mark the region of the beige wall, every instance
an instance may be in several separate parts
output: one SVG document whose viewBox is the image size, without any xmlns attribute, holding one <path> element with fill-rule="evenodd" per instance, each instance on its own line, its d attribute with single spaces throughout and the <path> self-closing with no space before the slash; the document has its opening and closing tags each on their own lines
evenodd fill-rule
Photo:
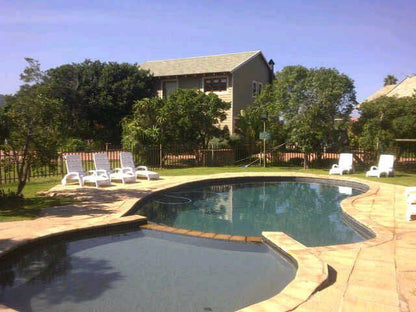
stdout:
<svg viewBox="0 0 416 312">
<path fill-rule="evenodd" d="M 248 62 L 243 64 L 236 70 L 232 73 L 226 75 L 228 83 L 227 87 L 227 91 L 216 93 L 219 98 L 227 102 L 231 102 L 231 109 L 227 113 L 227 119 L 221 123 L 221 127 L 227 126 L 231 133 L 234 133 L 235 121 L 239 115 L 241 110 L 252 104 L 254 99 L 252 96 L 252 80 L 263 83 L 264 87 L 269 81 L 269 73 L 268 66 L 263 60 L 262 56 L 259 55 Z M 161 78 L 157 80 L 156 85 L 157 95 L 162 98 L 162 85 L 161 81 L 166 80 L 176 80 L 178 83 L 178 87 L 186 89 L 191 88 L 195 88 L 203 91 L 203 77 L 212 77 L 216 75 L 205 74 L 207 75 L 188 76 L 173 78 Z"/>
<path fill-rule="evenodd" d="M 238 117 L 241 110 L 246 108 L 248 105 L 252 105 L 255 99 L 252 96 L 252 84 L 253 80 L 259 82 L 263 83 L 263 88 L 269 81 L 269 69 L 263 58 L 259 55 L 239 68 L 233 73 L 233 112 L 234 118 Z"/>
<path fill-rule="evenodd" d="M 191 88 L 198 89 L 203 91 L 203 78 L 216 77 L 213 75 L 205 74 L 207 75 L 190 76 L 174 78 L 170 79 L 171 78 L 162 78 L 158 79 L 155 86 L 157 91 L 157 96 L 162 98 L 163 94 L 162 89 L 162 81 L 172 81 L 177 80 L 179 88 L 188 89 L 193 89 Z M 232 78 L 231 74 L 226 74 L 228 83 L 227 86 L 227 91 L 221 92 L 216 93 L 221 100 L 228 102 L 232 102 Z M 227 113 L 227 119 L 219 125 L 223 128 L 226 124 L 231 132 L 232 122 L 232 113 L 231 108 Z M 216 75 L 219 76 L 225 76 L 223 75 Z"/>
</svg>

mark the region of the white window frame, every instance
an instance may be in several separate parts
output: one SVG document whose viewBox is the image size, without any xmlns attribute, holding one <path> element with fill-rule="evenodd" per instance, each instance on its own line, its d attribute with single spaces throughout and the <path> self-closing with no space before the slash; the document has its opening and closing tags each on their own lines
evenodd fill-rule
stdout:
<svg viewBox="0 0 416 312">
<path fill-rule="evenodd" d="M 258 82 L 257 93 L 259 95 L 263 89 L 263 83 L 262 82 Z"/>
<path fill-rule="evenodd" d="M 212 93 L 210 92 L 217 94 L 227 94 L 229 89 L 229 80 L 228 76 L 224 75 L 222 76 L 203 76 L 202 79 L 202 90 L 200 91 L 207 93 Z M 205 89 L 205 80 L 208 79 L 223 79 L 225 78 L 226 80 L 226 90 L 222 91 L 204 91 Z"/>
</svg>

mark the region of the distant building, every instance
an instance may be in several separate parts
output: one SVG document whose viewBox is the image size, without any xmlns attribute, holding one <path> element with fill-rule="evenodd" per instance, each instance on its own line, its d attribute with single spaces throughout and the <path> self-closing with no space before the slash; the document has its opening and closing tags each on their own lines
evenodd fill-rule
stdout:
<svg viewBox="0 0 416 312">
<path fill-rule="evenodd" d="M 242 109 L 252 104 L 257 95 L 260 93 L 264 85 L 272 82 L 274 75 L 274 64 L 273 60 L 267 61 L 261 51 L 246 52 L 207 56 L 155 61 L 149 61 L 140 65 L 141 69 L 149 70 L 157 78 L 156 85 L 157 95 L 162 98 L 167 98 L 167 96 L 178 88 L 191 89 L 196 89 L 206 92 L 213 92 L 226 102 L 231 102 L 231 107 L 227 114 L 227 118 L 222 124 L 222 126 L 227 126 L 232 134 L 234 131 L 235 123 Z"/>
<path fill-rule="evenodd" d="M 382 96 L 395 97 L 410 97 L 414 95 L 416 91 L 416 74 L 405 78 L 404 80 L 397 84 L 385 86 L 367 98 L 362 102 L 366 102 L 374 100 Z"/>
</svg>

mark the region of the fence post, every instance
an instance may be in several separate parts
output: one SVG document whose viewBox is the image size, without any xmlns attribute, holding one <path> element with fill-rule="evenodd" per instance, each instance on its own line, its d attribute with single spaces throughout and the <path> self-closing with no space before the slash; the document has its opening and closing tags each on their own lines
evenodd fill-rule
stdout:
<svg viewBox="0 0 416 312">
<path fill-rule="evenodd" d="M 161 170 L 163 166 L 163 162 L 162 158 L 163 154 L 162 148 L 162 144 L 159 144 L 159 167 Z"/>
<path fill-rule="evenodd" d="M 60 162 L 61 177 L 65 176 L 64 175 L 64 159 L 63 152 L 61 149 L 60 157 L 58 159 Z"/>
</svg>

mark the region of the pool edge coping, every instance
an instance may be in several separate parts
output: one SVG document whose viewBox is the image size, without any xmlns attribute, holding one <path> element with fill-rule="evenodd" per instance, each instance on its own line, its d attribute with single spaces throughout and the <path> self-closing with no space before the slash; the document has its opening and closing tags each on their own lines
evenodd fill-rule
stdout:
<svg viewBox="0 0 416 312">
<path fill-rule="evenodd" d="M 319 284 L 312 287 L 310 280 L 298 279 L 298 275 L 278 294 L 268 299 L 244 308 L 240 311 L 256 311 L 255 307 L 261 303 L 262 305 L 262 310 L 279 311 L 286 311 L 295 309 L 311 296 L 324 284 L 327 279 L 328 269 L 326 263 L 320 258 L 314 255 L 314 251 L 338 249 L 341 246 L 350 246 L 356 248 L 359 246 L 367 247 L 376 245 L 391 240 L 393 236 L 393 232 L 378 224 L 368 217 L 366 212 L 359 213 L 354 202 L 359 198 L 364 197 L 368 197 L 376 195 L 380 187 L 371 181 L 366 181 L 353 177 L 336 177 L 311 174 L 296 173 L 290 174 L 282 172 L 283 173 L 253 173 L 249 175 L 252 177 L 303 177 L 324 180 L 350 181 L 360 183 L 368 186 L 368 190 L 364 193 L 359 195 L 346 198 L 341 203 L 341 208 L 345 213 L 372 230 L 376 235 L 375 237 L 366 241 L 344 245 L 338 245 L 318 247 L 306 247 L 299 243 L 283 233 L 277 232 L 272 232 L 265 236 L 275 236 L 275 239 L 264 238 L 270 241 L 280 249 L 286 252 L 297 261 L 298 271 L 309 271 L 304 262 L 304 256 L 301 251 L 292 247 L 299 244 L 304 247 L 303 253 L 312 255 L 314 259 L 320 262 L 319 269 L 313 268 L 317 272 L 311 276 L 317 276 Z M 70 226 L 62 227 L 45 230 L 47 234 L 37 236 L 31 239 L 20 241 L 11 248 L 0 251 L 0 257 L 12 250 L 35 240 L 50 236 L 58 235 L 68 232 L 75 232 L 109 226 L 113 224 L 121 223 L 136 222 L 131 220 L 137 218 L 144 222 L 147 222 L 140 216 L 128 216 L 124 215 L 141 199 L 127 199 L 119 207 L 121 211 L 108 216 L 102 217 L 96 222 L 91 222 L 78 227 Z M 204 176 L 191 176 L 191 181 L 173 181 L 167 185 L 156 188 L 156 192 L 162 190 L 192 182 L 212 180 L 214 176 L 217 178 L 237 178 L 243 175 L 238 174 L 223 174 Z M 296 289 L 296 293 L 306 289 L 310 294 L 297 299 L 292 292 Z M 291 247 L 282 245 L 282 238 L 285 236 L 295 242 Z M 323 278 L 322 265 L 326 266 L 326 278 Z M 7 311 L 16 311 L 6 307 Z M 291 307 L 285 302 L 292 302 Z M 155 188 L 149 190 L 152 194 Z M 0 308 L 5 307 L 0 304 Z M 299 274 L 301 278 L 304 275 Z"/>
</svg>

